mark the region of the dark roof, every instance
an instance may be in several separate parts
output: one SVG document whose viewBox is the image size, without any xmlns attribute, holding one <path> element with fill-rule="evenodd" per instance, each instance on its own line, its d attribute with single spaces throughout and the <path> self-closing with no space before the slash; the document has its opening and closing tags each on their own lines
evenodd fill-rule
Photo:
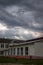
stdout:
<svg viewBox="0 0 43 65">
<path fill-rule="evenodd" d="M 22 42 L 20 43 L 27 42 L 38 41 L 43 40 L 43 37 L 39 37 L 41 38 L 37 38 L 28 40 L 23 40 L 11 39 L 0 38 L 0 43 L 11 43 L 12 40 L 15 44 L 16 43 L 18 43 Z M 14 40 L 15 41 L 13 41 L 13 40 Z"/>
<path fill-rule="evenodd" d="M 11 39 L 0 38 L 0 43 L 9 43 L 13 40 Z"/>
<path fill-rule="evenodd" d="M 43 41 L 43 37 L 40 37 L 40 38 L 30 39 L 30 40 L 24 40 L 24 41 L 21 41 L 21 40 L 16 40 L 14 41 L 15 43 L 10 45 L 12 47 L 12 46 L 20 46 L 20 45 L 34 44 L 35 42 L 42 42 Z M 17 44 L 16 44 L 17 43 Z"/>
<path fill-rule="evenodd" d="M 28 40 L 25 41 L 27 42 L 34 41 L 38 41 L 43 40 L 43 37 L 39 37 L 41 38 L 36 38 Z"/>
<path fill-rule="evenodd" d="M 26 42 L 23 40 L 12 39 L 0 38 L 0 43 L 11 43 L 13 41 L 15 43 Z"/>
<path fill-rule="evenodd" d="M 14 40 L 14 43 L 18 43 L 21 42 L 22 43 L 26 41 L 24 40 Z"/>
</svg>

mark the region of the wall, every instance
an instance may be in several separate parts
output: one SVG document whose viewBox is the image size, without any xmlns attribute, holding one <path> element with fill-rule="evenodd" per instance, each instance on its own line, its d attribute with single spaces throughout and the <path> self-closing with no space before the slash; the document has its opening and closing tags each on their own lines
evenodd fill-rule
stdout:
<svg viewBox="0 0 43 65">
<path fill-rule="evenodd" d="M 35 48 L 35 56 L 43 56 L 43 42 L 42 41 L 40 42 L 36 42 L 34 46 Z"/>
<path fill-rule="evenodd" d="M 13 50 L 14 50 L 15 47 L 16 49 L 16 53 L 15 54 L 17 57 L 17 48 L 19 48 L 23 47 L 23 56 L 25 56 L 25 47 L 28 47 L 29 52 L 28 50 L 28 56 L 32 55 L 33 57 L 35 53 L 34 46 L 34 44 L 27 44 L 29 45 L 24 45 L 13 47 L 12 46 L 12 50 Z M 15 55 L 13 53 L 15 52 L 13 51 L 12 52 L 12 55 Z M 21 56 L 21 54 L 18 55 Z M 21 52 L 20 49 L 19 51 Z M 11 51 L 9 52 L 10 53 L 11 53 Z M 10 55 L 11 55 L 11 54 L 10 54 Z"/>
<path fill-rule="evenodd" d="M 3 54 L 0 53 L 0 56 L 2 56 L 5 55 L 3 56 L 8 55 L 7 47 L 5 46 L 9 43 L 0 43 L 0 51 L 3 51 Z M 1 48 L 1 44 L 4 44 L 4 47 Z M 5 52 L 5 50 L 6 50 L 6 51 Z"/>
</svg>

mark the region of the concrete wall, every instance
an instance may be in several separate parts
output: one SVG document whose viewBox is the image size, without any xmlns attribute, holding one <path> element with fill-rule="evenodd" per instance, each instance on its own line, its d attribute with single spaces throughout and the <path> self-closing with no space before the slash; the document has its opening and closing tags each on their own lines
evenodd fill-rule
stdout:
<svg viewBox="0 0 43 65">
<path fill-rule="evenodd" d="M 43 56 L 43 42 L 36 42 L 34 46 L 35 48 L 35 56 Z"/>
<path fill-rule="evenodd" d="M 15 56 L 17 56 L 17 48 L 21 49 L 19 48 L 23 47 L 23 56 L 25 56 L 25 47 L 28 47 L 28 56 L 31 56 L 29 55 L 34 56 L 43 56 L 43 42 L 41 41 L 42 42 L 37 42 L 33 44 L 24 45 L 16 46 L 10 48 L 8 49 L 9 51 L 9 53 L 8 52 L 7 50 L 6 52 L 4 50 L 4 56 L 6 54 L 7 57 L 8 53 L 9 55 L 14 55 L 14 47 L 16 49 Z M 19 56 L 21 56 L 21 50 L 19 50 L 20 54 L 19 52 Z M 12 52 L 11 54 L 11 49 L 12 48 Z M 4 47 L 5 49 L 5 45 L 4 43 Z M 0 45 L 1 47 L 1 42 Z M 0 49 L 1 49 L 1 48 L 0 47 Z"/>
<path fill-rule="evenodd" d="M 42 42 L 37 42 L 33 44 L 24 45 L 13 47 L 12 46 L 12 50 L 14 48 L 16 48 L 16 53 L 15 54 L 17 57 L 17 48 L 19 48 L 23 47 L 23 56 L 25 56 L 25 47 L 28 47 L 28 56 L 31 56 L 29 55 L 34 56 L 43 56 L 43 42 L 41 41 Z M 12 51 L 12 55 L 14 55 L 14 51 Z M 20 53 L 22 52 L 20 51 L 19 49 Z M 18 55 L 21 56 L 21 54 Z"/>
<path fill-rule="evenodd" d="M 34 56 L 35 54 L 35 52 L 34 45 L 29 45 L 29 55 L 30 55 Z"/>
<path fill-rule="evenodd" d="M 17 56 L 17 48 L 19 48 L 19 53 L 20 51 L 19 56 L 21 56 L 21 52 L 20 48 L 23 47 L 23 56 L 25 56 L 25 47 L 28 47 L 28 56 L 32 55 L 33 57 L 35 53 L 34 46 L 34 44 L 31 45 L 24 45 L 13 47 L 12 48 L 12 55 L 14 55 L 14 47 L 16 49 L 15 56 Z M 9 52 L 10 54 L 11 56 L 11 51 Z"/>
</svg>

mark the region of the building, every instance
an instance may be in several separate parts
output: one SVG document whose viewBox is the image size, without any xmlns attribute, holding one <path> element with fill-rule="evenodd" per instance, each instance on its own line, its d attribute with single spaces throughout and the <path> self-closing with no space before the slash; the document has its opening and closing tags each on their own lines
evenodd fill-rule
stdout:
<svg viewBox="0 0 43 65">
<path fill-rule="evenodd" d="M 43 37 L 38 38 L 29 40 L 20 40 L 8 39 L 0 38 L 0 56 L 38 56 L 43 57 Z"/>
</svg>

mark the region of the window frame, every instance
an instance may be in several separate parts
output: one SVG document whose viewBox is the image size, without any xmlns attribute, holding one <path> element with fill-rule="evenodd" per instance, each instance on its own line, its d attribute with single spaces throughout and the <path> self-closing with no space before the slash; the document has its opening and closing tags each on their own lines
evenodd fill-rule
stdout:
<svg viewBox="0 0 43 65">
<path fill-rule="evenodd" d="M 28 56 L 28 51 L 29 51 L 27 46 L 26 48 L 25 46 L 25 55 Z"/>
<path fill-rule="evenodd" d="M 21 56 L 23 56 L 23 47 L 19 48 L 21 49 Z"/>
<path fill-rule="evenodd" d="M 19 53 L 20 48 L 17 48 L 17 53 L 18 57 L 19 55 L 20 51 Z"/>
<path fill-rule="evenodd" d="M 16 48 L 15 47 L 13 53 L 15 56 L 16 50 Z"/>
<path fill-rule="evenodd" d="M 2 43 L 1 46 L 1 48 L 4 48 L 4 43 Z"/>
</svg>

